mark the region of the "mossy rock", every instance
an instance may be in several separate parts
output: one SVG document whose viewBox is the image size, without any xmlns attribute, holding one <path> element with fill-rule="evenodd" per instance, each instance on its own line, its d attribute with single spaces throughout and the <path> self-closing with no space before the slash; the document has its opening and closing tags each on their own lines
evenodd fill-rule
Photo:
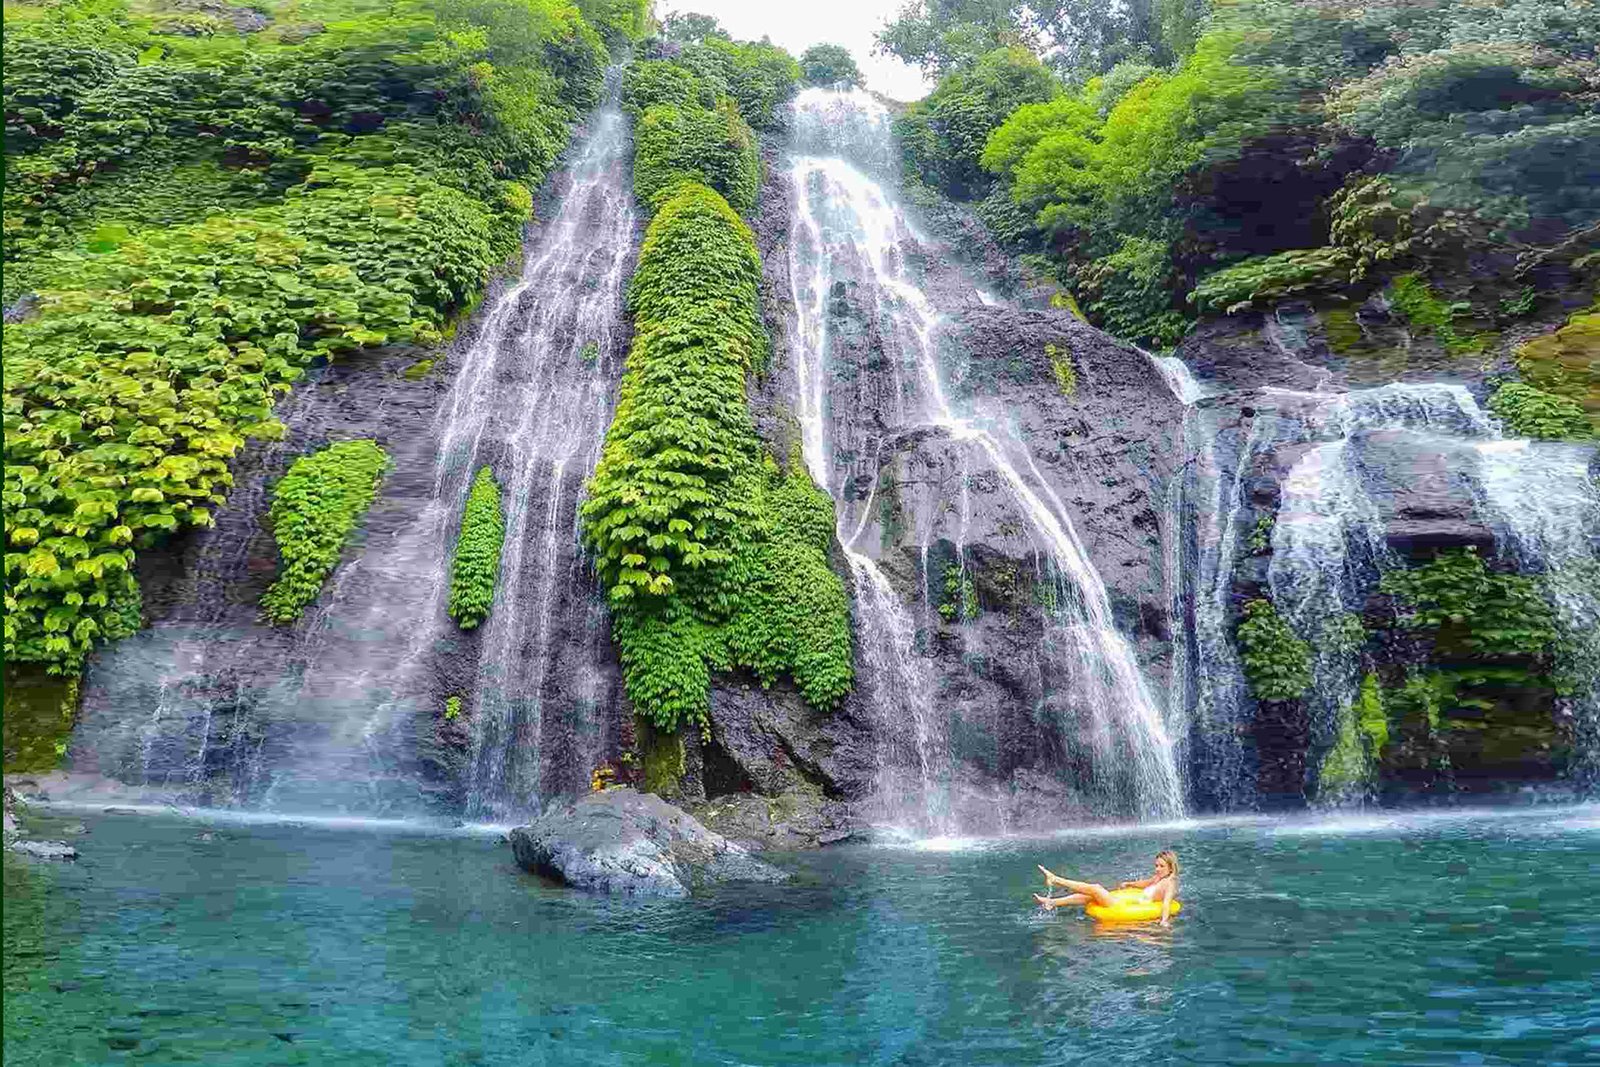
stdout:
<svg viewBox="0 0 1600 1067">
<path fill-rule="evenodd" d="M 1600 309 L 1592 309 L 1571 317 L 1562 328 L 1523 344 L 1516 351 L 1517 365 L 1524 382 L 1537 388 L 1575 401 L 1585 409 L 1596 431 L 1600 434 Z"/>
<path fill-rule="evenodd" d="M 642 770 L 642 791 L 670 798 L 678 795 L 686 769 L 685 747 L 679 732 L 668 732 L 658 729 L 642 716 L 635 716 L 636 742 Z"/>
<path fill-rule="evenodd" d="M 79 676 L 49 675 L 42 664 L 8 663 L 4 668 L 3 729 L 4 772 L 46 772 L 56 768 L 65 754 L 78 707 Z"/>
</svg>

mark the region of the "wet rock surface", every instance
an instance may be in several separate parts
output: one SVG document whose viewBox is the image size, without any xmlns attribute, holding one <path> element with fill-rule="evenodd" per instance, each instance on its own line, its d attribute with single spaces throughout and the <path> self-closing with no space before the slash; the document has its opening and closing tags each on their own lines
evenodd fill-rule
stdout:
<svg viewBox="0 0 1600 1067">
<path fill-rule="evenodd" d="M 780 882 L 787 874 L 751 856 L 743 847 L 706 828 L 691 815 L 656 796 L 619 786 L 561 805 L 510 833 L 510 842 L 520 867 L 586 891 L 645 897 L 686 897 L 695 889 L 733 882 Z"/>
</svg>

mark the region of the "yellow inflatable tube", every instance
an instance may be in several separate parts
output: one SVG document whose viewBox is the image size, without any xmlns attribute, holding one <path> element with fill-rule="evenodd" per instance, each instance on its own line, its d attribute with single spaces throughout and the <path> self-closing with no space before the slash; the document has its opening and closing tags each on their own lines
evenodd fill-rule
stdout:
<svg viewBox="0 0 1600 1067">
<path fill-rule="evenodd" d="M 1146 901 L 1141 890 L 1129 888 L 1109 891 L 1114 903 L 1110 907 L 1093 903 L 1085 904 L 1085 910 L 1090 917 L 1104 922 L 1137 922 L 1160 920 L 1162 908 L 1161 901 Z M 1177 914 L 1181 909 L 1181 901 L 1175 900 L 1171 903 L 1170 914 Z"/>
</svg>

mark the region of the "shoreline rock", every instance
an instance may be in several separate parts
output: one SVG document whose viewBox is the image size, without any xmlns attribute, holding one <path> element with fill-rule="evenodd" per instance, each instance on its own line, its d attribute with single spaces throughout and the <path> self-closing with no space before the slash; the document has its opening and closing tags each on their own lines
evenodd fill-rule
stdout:
<svg viewBox="0 0 1600 1067">
<path fill-rule="evenodd" d="M 550 877 L 579 890 L 643 897 L 684 898 L 695 890 L 731 882 L 775 883 L 787 880 L 788 874 L 750 855 L 745 848 L 708 829 L 688 813 L 651 794 L 643 794 L 626 787 L 617 787 L 570 801 L 511 831 L 509 837 L 518 865 L 527 871 Z"/>
</svg>

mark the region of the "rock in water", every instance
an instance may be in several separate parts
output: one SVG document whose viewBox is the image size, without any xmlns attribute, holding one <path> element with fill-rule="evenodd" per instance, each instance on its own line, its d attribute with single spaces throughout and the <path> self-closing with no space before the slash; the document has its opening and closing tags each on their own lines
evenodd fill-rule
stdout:
<svg viewBox="0 0 1600 1067">
<path fill-rule="evenodd" d="M 688 814 L 652 794 L 642 794 L 630 788 L 613 788 L 567 803 L 510 832 L 510 839 L 518 864 L 526 870 L 552 877 L 578 889 L 639 896 L 684 897 L 694 888 L 735 881 L 779 882 L 788 875 L 748 854 L 744 848 L 711 831 Z"/>
<path fill-rule="evenodd" d="M 34 841 L 20 840 L 8 843 L 6 847 L 11 851 L 44 859 L 60 860 L 75 859 L 79 853 L 74 847 L 63 842 L 53 841 Z"/>
</svg>

